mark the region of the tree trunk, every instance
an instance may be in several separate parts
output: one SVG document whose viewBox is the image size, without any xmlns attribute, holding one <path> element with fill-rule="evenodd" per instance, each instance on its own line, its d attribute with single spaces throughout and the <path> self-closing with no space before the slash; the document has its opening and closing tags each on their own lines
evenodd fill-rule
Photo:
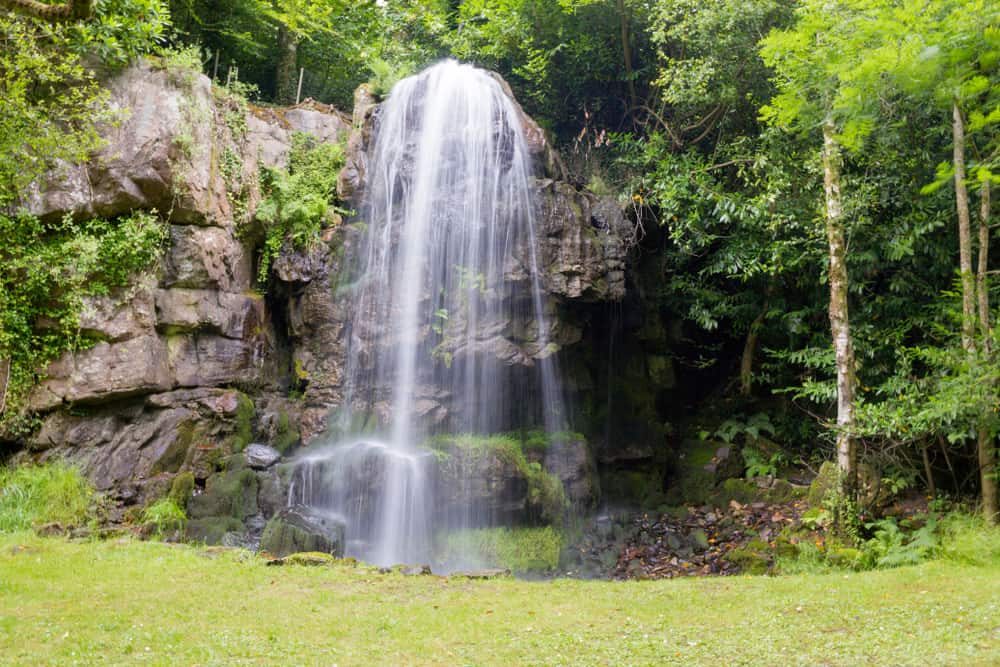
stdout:
<svg viewBox="0 0 1000 667">
<path fill-rule="evenodd" d="M 740 376 L 740 392 L 743 397 L 750 397 L 752 386 L 752 370 L 755 353 L 760 331 L 764 323 L 768 309 L 768 304 L 766 301 L 761 312 L 750 325 L 741 359 Z"/>
<path fill-rule="evenodd" d="M 978 251 L 978 262 L 976 280 L 976 287 L 978 299 L 978 309 L 980 332 L 983 342 L 983 350 L 987 353 L 991 352 L 991 330 L 989 312 L 988 272 L 989 234 L 990 208 L 990 184 L 988 180 L 982 183 L 981 196 L 980 219 L 978 233 L 979 246 Z"/>
<path fill-rule="evenodd" d="M 965 147 L 964 124 L 960 107 L 956 102 L 953 106 L 953 160 L 957 210 L 959 226 L 960 268 L 963 312 L 962 325 L 962 347 L 968 351 L 974 350 L 975 308 L 975 280 L 972 268 L 972 252 L 971 229 L 968 196 L 965 181 Z"/>
<path fill-rule="evenodd" d="M 275 99 L 278 104 L 290 105 L 295 103 L 297 76 L 298 71 L 297 64 L 297 49 L 299 41 L 298 35 L 282 23 L 278 31 L 278 59 L 276 69 Z"/>
<path fill-rule="evenodd" d="M 823 127 L 824 142 L 822 155 L 826 211 L 826 227 L 829 250 L 829 279 L 830 291 L 829 314 L 836 361 L 837 381 L 837 450 L 838 466 L 843 476 L 846 491 L 852 494 L 855 486 L 857 456 L 852 431 L 854 424 L 855 360 L 850 330 L 848 304 L 848 277 L 846 263 L 846 246 L 843 222 L 843 207 L 841 189 L 841 163 L 840 148 L 835 138 L 835 124 L 828 118 Z"/>
<path fill-rule="evenodd" d="M 928 449 L 928 445 L 925 443 L 922 448 L 922 457 L 928 488 L 929 495 L 933 498 L 937 498 L 936 487 L 933 476 L 933 470 L 930 461 Z"/>
<path fill-rule="evenodd" d="M 629 114 L 633 113 L 639 107 L 633 72 L 629 34 L 629 19 L 624 4 L 624 0 L 617 0 L 617 8 L 620 19 L 620 28 L 624 65 L 630 99 L 630 105 Z"/>
<path fill-rule="evenodd" d="M 990 358 L 992 332 L 989 319 L 988 276 L 989 228 L 990 214 L 990 181 L 984 181 L 982 185 L 979 230 L 979 254 L 977 272 L 977 282 L 979 321 L 982 339 L 982 349 L 984 357 Z M 977 431 L 977 449 L 983 507 L 985 518 L 991 524 L 997 524 L 999 512 L 998 501 L 997 467 L 995 440 L 986 423 L 992 415 L 986 413 Z"/>
</svg>

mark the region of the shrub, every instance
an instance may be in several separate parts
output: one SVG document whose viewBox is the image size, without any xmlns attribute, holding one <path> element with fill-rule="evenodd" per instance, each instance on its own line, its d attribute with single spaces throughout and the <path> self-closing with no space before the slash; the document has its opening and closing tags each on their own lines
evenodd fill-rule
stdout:
<svg viewBox="0 0 1000 667">
<path fill-rule="evenodd" d="M 48 465 L 0 468 L 0 533 L 30 529 L 34 526 L 55 522 L 67 527 L 81 525 L 87 521 L 91 509 L 96 499 L 93 487 L 83 476 L 76 467 L 63 463 L 53 463 Z"/>
<path fill-rule="evenodd" d="M 168 531 L 181 530 L 188 519 L 184 510 L 171 496 L 159 500 L 150 505 L 142 513 L 142 524 L 153 526 L 154 534 L 159 536 Z"/>
</svg>

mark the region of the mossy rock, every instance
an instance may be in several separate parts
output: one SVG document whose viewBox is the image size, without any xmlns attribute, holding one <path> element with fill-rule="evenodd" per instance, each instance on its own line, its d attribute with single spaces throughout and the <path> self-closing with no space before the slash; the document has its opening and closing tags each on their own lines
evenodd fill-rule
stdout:
<svg viewBox="0 0 1000 667">
<path fill-rule="evenodd" d="M 209 478 L 204 492 L 191 498 L 188 503 L 188 514 L 193 520 L 213 517 L 231 517 L 241 521 L 259 512 L 257 500 L 258 486 L 257 476 L 252 469 L 238 469 L 216 474 Z"/>
<path fill-rule="evenodd" d="M 186 511 L 188 503 L 192 497 L 195 485 L 195 480 L 193 472 L 189 471 L 185 471 L 174 477 L 167 497 L 174 502 L 178 507 Z"/>
<path fill-rule="evenodd" d="M 308 513 L 304 508 L 289 508 L 278 513 L 265 526 L 261 540 L 260 550 L 276 557 L 283 557 L 294 553 L 311 552 L 320 552 L 339 557 L 343 555 L 344 543 L 344 524 L 327 517 L 323 517 Z"/>
<path fill-rule="evenodd" d="M 256 411 L 252 400 L 243 393 L 238 393 L 238 404 L 235 417 L 235 431 L 232 440 L 232 445 L 233 451 L 237 452 L 241 451 L 252 442 L 253 437 L 252 430 L 252 421 Z"/>
<path fill-rule="evenodd" d="M 185 538 L 189 541 L 212 545 L 221 544 L 226 534 L 233 532 L 241 533 L 245 532 L 246 528 L 243 522 L 233 517 L 218 516 L 187 520 L 185 527 Z"/>
<path fill-rule="evenodd" d="M 785 503 L 790 501 L 801 495 L 801 490 L 794 487 L 791 483 L 784 479 L 777 478 L 773 480 L 771 487 L 767 490 L 766 497 L 769 502 L 776 503 Z"/>
<path fill-rule="evenodd" d="M 807 497 L 809 506 L 813 508 L 821 508 L 825 499 L 832 493 L 836 493 L 840 480 L 840 473 L 835 463 L 830 461 L 827 461 L 822 464 L 816 477 L 810 485 Z"/>
<path fill-rule="evenodd" d="M 723 481 L 716 490 L 713 496 L 713 502 L 718 507 L 727 507 L 732 500 L 744 505 L 753 502 L 758 498 L 759 490 L 751 483 L 743 479 L 731 478 Z"/>
<path fill-rule="evenodd" d="M 705 504 L 709 499 L 715 487 L 715 477 L 713 473 L 701 468 L 685 469 L 681 476 L 668 492 L 666 499 L 669 504 L 680 504 L 684 503 L 698 505 Z"/>
<path fill-rule="evenodd" d="M 798 556 L 799 550 L 797 544 L 793 543 L 790 537 L 782 533 L 775 540 L 775 548 L 774 548 L 776 557 L 781 558 L 793 559 Z"/>
<path fill-rule="evenodd" d="M 278 415 L 275 438 L 272 444 L 275 449 L 283 454 L 287 453 L 301 442 L 301 438 L 299 430 L 293 426 L 288 414 L 282 411 Z"/>
<path fill-rule="evenodd" d="M 335 557 L 328 553 L 315 551 L 303 552 L 293 553 L 281 558 L 276 558 L 268 561 L 266 565 L 275 566 L 282 565 L 315 566 L 332 566 L 336 561 Z"/>
<path fill-rule="evenodd" d="M 771 554 L 770 547 L 762 541 L 756 540 L 750 542 L 744 547 L 734 549 L 726 553 L 723 558 L 737 566 L 743 573 L 754 575 L 766 574 L 770 567 L 771 561 Z"/>
</svg>

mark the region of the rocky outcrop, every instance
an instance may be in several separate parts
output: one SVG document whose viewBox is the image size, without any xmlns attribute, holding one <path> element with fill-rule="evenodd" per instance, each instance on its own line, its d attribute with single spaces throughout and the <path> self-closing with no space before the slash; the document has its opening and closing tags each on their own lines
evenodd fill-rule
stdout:
<svg viewBox="0 0 1000 667">
<path fill-rule="evenodd" d="M 124 215 L 138 209 L 158 212 L 169 236 L 159 262 L 126 289 L 86 300 L 81 315 L 81 333 L 99 342 L 53 363 L 29 398 L 29 407 L 40 415 L 41 426 L 26 442 L 26 456 L 42 460 L 56 456 L 77 462 L 98 487 L 126 504 L 141 504 L 166 492 L 176 474 L 192 472 L 198 485 L 189 503 L 189 536 L 214 543 L 240 531 L 260 534 L 266 519 L 283 506 L 285 491 L 276 467 L 226 463 L 257 434 L 285 452 L 299 442 L 300 407 L 282 396 L 292 383 L 282 303 L 277 313 L 254 287 L 254 235 L 244 233 L 260 198 L 256 177 L 262 167 L 286 167 L 296 131 L 309 133 L 318 141 L 343 141 L 350 127 L 347 119 L 334 109 L 310 102 L 291 109 L 245 109 L 198 74 L 142 61 L 107 83 L 112 105 L 119 113 L 118 123 L 103 129 L 105 144 L 85 165 L 61 165 L 25 202 L 30 211 L 46 219 Z"/>
<path fill-rule="evenodd" d="M 206 542 L 255 543 L 268 520 L 286 505 L 288 473 L 281 458 L 321 434 L 342 402 L 348 310 L 348 259 L 363 229 L 349 220 L 328 230 L 319 242 L 305 249 L 286 246 L 272 264 L 272 278 L 266 297 L 255 290 L 254 209 L 261 197 L 258 175 L 263 167 L 286 168 L 295 132 L 307 132 L 320 142 L 346 141 L 346 164 L 337 181 L 341 199 L 356 206 L 363 201 L 369 147 L 379 108 L 368 87 L 358 88 L 352 120 L 332 108 L 310 102 L 291 109 L 246 109 L 215 89 L 206 77 L 145 62 L 127 69 L 107 84 L 113 106 L 120 111 L 119 123 L 104 128 L 105 146 L 85 165 L 62 165 L 29 197 L 28 210 L 46 219 L 122 216 L 138 209 L 158 212 L 169 236 L 159 262 L 126 289 L 86 301 L 81 318 L 81 333 L 99 342 L 53 363 L 28 399 L 40 418 L 40 428 L 25 441 L 25 457 L 41 460 L 56 457 L 77 461 L 98 487 L 123 503 L 138 505 L 165 494 L 176 475 L 191 473 L 197 485 L 188 503 L 188 536 Z M 580 190 L 565 181 L 565 168 L 540 127 L 521 112 L 535 169 L 539 207 L 534 230 L 549 316 L 548 349 L 541 345 L 535 322 L 495 322 L 479 349 L 511 367 L 529 368 L 537 358 L 580 344 L 587 325 L 563 306 L 618 300 L 624 294 L 624 259 L 628 227 L 615 202 Z M 501 456 L 475 458 L 456 450 L 440 468 L 440 479 L 474 467 L 475 481 L 445 495 L 446 512 L 473 505 L 495 515 L 542 516 L 567 503 L 590 508 L 597 495 L 593 461 L 585 443 L 565 442 L 519 464 Z M 429 384 L 421 388 L 416 405 L 429 423 L 446 423 L 450 396 Z M 527 281 L 527 243 L 517 249 L 506 279 Z M 279 544 L 316 545 L 304 538 L 286 538 L 291 528 L 274 529 Z M 330 554 L 342 549 L 343 536 L 325 532 Z M 316 534 L 284 516 L 287 525 Z M 374 411 L 389 412 L 383 400 Z"/>
</svg>

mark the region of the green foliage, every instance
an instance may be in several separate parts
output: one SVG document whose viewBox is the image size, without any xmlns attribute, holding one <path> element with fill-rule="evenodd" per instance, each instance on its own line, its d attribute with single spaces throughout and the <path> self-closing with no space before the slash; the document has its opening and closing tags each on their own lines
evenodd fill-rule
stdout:
<svg viewBox="0 0 1000 667">
<path fill-rule="evenodd" d="M 398 63 L 392 62 L 376 57 L 369 61 L 368 65 L 372 75 L 368 82 L 372 93 L 378 98 L 386 97 L 394 85 L 400 80 L 414 73 L 415 67 L 410 62 Z"/>
<path fill-rule="evenodd" d="M 160 536 L 169 531 L 182 530 L 187 519 L 184 509 L 171 496 L 156 501 L 144 509 L 141 519 L 143 524 L 151 526 L 156 536 Z"/>
<path fill-rule="evenodd" d="M 508 569 L 514 572 L 552 572 L 558 567 L 563 541 L 561 533 L 549 526 L 543 527 L 489 528 L 452 532 L 444 536 L 436 557 L 441 563 L 459 562 L 470 557 L 484 566 Z"/>
<path fill-rule="evenodd" d="M 158 256 L 166 235 L 165 227 L 151 213 L 136 213 L 113 222 L 99 219 L 77 222 L 68 217 L 59 222 L 47 223 L 28 215 L 7 216 L 0 214 L 0 236 L 6 240 L 0 254 L 4 270 L 0 275 L 0 356 L 12 360 L 6 410 L 0 425 L 11 427 L 26 394 L 45 365 L 67 351 L 91 344 L 96 340 L 80 335 L 79 318 L 86 297 L 108 295 L 116 288 L 125 286 L 136 273 L 148 267 Z"/>
<path fill-rule="evenodd" d="M 775 431 L 769 416 L 764 412 L 752 414 L 749 418 L 733 418 L 725 420 L 716 431 L 714 436 L 728 444 L 732 444 L 738 436 L 742 435 L 747 442 L 751 442 L 757 439 L 764 433 L 774 437 Z"/>
<path fill-rule="evenodd" d="M 65 527 L 79 526 L 87 522 L 96 499 L 94 488 L 82 475 L 77 467 L 63 463 L 52 463 L 38 466 L 0 467 L 0 533 L 26 530 L 38 525 L 55 522 Z"/>
<path fill-rule="evenodd" d="M 779 451 L 768 456 L 753 446 L 745 446 L 741 452 L 744 461 L 746 472 L 746 478 L 751 479 L 758 477 L 773 477 L 777 475 L 781 467 L 787 463 L 787 458 L 783 452 Z"/>
<path fill-rule="evenodd" d="M 95 3 L 94 13 L 88 20 L 74 23 L 69 27 L 73 50 L 82 55 L 96 55 L 105 63 L 115 66 L 123 66 L 141 56 L 153 52 L 162 41 L 169 26 L 170 15 L 165 0 L 100 0 Z"/>
<path fill-rule="evenodd" d="M 866 528 L 872 533 L 872 537 L 863 544 L 863 561 L 867 566 L 882 568 L 916 564 L 930 557 L 938 547 L 937 520 L 930 516 L 924 525 L 909 533 L 904 533 L 894 518 L 887 518 L 866 524 Z"/>
<path fill-rule="evenodd" d="M 303 133 L 294 133 L 288 172 L 276 169 L 265 169 L 260 179 L 264 197 L 257 209 L 256 218 L 264 225 L 265 238 L 258 269 L 258 281 L 267 283 L 272 262 L 286 241 L 298 248 L 304 248 L 318 242 L 322 230 L 337 223 L 339 219 L 336 215 L 348 213 L 334 205 L 337 177 L 345 159 L 344 148 L 341 144 L 317 143 L 313 136 Z"/>
</svg>

